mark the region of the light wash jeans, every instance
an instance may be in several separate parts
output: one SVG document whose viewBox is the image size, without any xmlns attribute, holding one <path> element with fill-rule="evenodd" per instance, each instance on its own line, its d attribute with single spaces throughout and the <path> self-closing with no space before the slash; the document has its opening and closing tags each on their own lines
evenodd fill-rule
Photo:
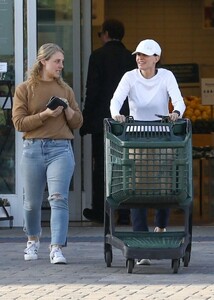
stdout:
<svg viewBox="0 0 214 300">
<path fill-rule="evenodd" d="M 72 148 L 70 140 L 35 139 L 27 139 L 23 141 L 23 152 L 21 162 L 21 167 L 24 183 L 24 230 L 28 236 L 35 236 L 39 237 L 41 234 L 41 209 L 45 188 L 47 182 L 48 191 L 49 195 L 48 199 L 51 207 L 51 218 L 50 222 L 51 234 L 51 244 L 65 245 L 67 236 L 69 220 L 68 197 L 70 182 L 74 172 L 75 162 Z"/>
</svg>

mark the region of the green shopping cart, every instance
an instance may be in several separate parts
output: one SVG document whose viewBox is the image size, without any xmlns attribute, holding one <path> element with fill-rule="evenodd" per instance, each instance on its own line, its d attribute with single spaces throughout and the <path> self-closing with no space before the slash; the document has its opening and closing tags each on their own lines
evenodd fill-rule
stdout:
<svg viewBox="0 0 214 300">
<path fill-rule="evenodd" d="M 126 259 L 126 267 L 128 273 L 132 273 L 135 264 L 135 260 L 143 258 L 150 259 L 170 259 L 173 273 L 177 273 L 180 266 L 181 259 L 186 268 L 189 264 L 191 254 L 192 232 L 192 204 L 193 200 L 192 183 L 192 137 L 191 124 L 188 119 L 180 119 L 176 122 L 158 121 L 136 121 L 129 117 L 125 123 L 120 123 L 110 119 L 104 119 L 105 165 L 104 236 L 104 256 L 107 267 L 111 267 L 113 259 L 113 247 L 120 249 Z M 179 208 L 184 214 L 184 225 L 180 231 L 169 231 L 161 233 L 153 232 L 135 232 L 128 230 L 124 231 L 115 224 L 115 210 L 122 208 L 143 208 Z"/>
</svg>

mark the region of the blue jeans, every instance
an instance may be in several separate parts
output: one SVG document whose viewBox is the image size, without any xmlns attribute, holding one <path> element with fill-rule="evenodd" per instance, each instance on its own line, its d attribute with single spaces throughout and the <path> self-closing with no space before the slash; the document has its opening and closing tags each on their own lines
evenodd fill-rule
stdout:
<svg viewBox="0 0 214 300">
<path fill-rule="evenodd" d="M 73 152 L 70 140 L 35 139 L 27 139 L 23 141 L 23 152 L 21 162 L 21 168 L 23 177 L 24 187 L 24 230 L 28 236 L 35 236 L 39 237 L 41 234 L 41 209 L 46 183 L 47 185 L 49 195 L 48 199 L 50 204 L 51 212 L 50 229 L 51 227 L 51 245 L 55 244 L 60 245 L 65 245 L 66 241 L 69 221 L 69 217 L 68 198 L 70 182 L 73 175 L 75 164 Z"/>
<path fill-rule="evenodd" d="M 131 215 L 133 231 L 149 231 L 147 221 L 147 209 L 143 208 L 139 209 L 131 209 Z M 163 228 L 167 227 L 169 218 L 169 209 L 158 209 L 156 210 L 155 219 L 155 228 L 156 226 L 162 228 Z"/>
</svg>

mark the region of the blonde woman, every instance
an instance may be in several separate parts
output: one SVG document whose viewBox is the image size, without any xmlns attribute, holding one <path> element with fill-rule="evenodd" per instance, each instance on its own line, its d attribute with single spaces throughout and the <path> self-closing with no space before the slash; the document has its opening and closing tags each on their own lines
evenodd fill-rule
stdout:
<svg viewBox="0 0 214 300">
<path fill-rule="evenodd" d="M 24 252 L 24 260 L 34 260 L 38 258 L 38 252 L 40 244 L 39 239 L 41 235 L 41 207 L 46 183 L 48 189 L 49 195 L 48 199 L 50 204 L 51 212 L 50 226 L 51 230 L 50 262 L 56 264 L 65 264 L 67 259 L 63 256 L 62 249 L 66 242 L 69 220 L 68 199 L 69 187 L 71 179 L 73 175 L 75 164 L 71 141 L 74 137 L 73 130 L 81 127 L 83 121 L 82 114 L 75 99 L 74 93 L 71 87 L 66 84 L 61 77 L 64 61 L 64 54 L 62 49 L 57 45 L 52 43 L 48 43 L 41 46 L 38 51 L 37 59 L 31 71 L 27 80 L 16 87 L 12 112 L 12 117 L 15 129 L 23 133 L 23 150 L 21 164 L 24 187 L 24 230 L 28 238 L 27 246 Z M 54 109 L 46 106 L 52 96 L 60 98 L 61 104 Z"/>
</svg>

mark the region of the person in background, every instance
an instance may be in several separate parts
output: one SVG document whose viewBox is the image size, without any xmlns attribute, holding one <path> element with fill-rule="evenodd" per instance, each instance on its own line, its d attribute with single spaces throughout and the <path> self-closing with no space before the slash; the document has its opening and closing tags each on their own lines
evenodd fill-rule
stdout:
<svg viewBox="0 0 214 300">
<path fill-rule="evenodd" d="M 82 114 L 75 99 L 74 93 L 71 87 L 64 82 L 61 76 L 64 63 L 64 51 L 57 45 L 52 43 L 48 43 L 41 46 L 38 51 L 37 59 L 33 67 L 27 80 L 17 86 L 15 90 L 14 101 L 12 112 L 12 120 L 17 131 L 23 132 L 23 149 L 21 161 L 24 189 L 24 230 L 28 238 L 26 249 L 24 251 L 24 257 L 25 261 L 37 259 L 40 244 L 41 228 L 41 209 L 44 191 L 47 183 L 51 213 L 50 225 L 51 229 L 50 262 L 54 264 L 66 264 L 66 259 L 62 253 L 62 248 L 66 243 L 69 220 L 68 199 L 70 182 L 74 172 L 75 162 L 71 141 L 74 137 L 73 130 L 81 127 L 83 120 Z M 54 109 L 47 108 L 47 104 L 52 96 L 60 97 L 63 104 Z"/>
<path fill-rule="evenodd" d="M 135 54 L 138 68 L 125 73 L 120 82 L 111 100 L 110 108 L 112 118 L 117 121 L 121 122 L 125 122 L 125 116 L 119 112 L 125 100 L 128 96 L 128 100 L 130 109 L 130 114 L 135 120 L 150 121 L 161 120 L 154 114 L 169 116 L 170 121 L 175 121 L 182 116 L 185 110 L 185 104 L 175 77 L 171 71 L 161 68 L 157 68 L 157 63 L 159 62 L 161 55 L 161 47 L 157 42 L 151 39 L 147 39 L 140 42 L 133 54 Z M 134 231 L 148 231 L 147 218 L 147 209 L 131 209 L 131 216 L 133 228 Z M 155 223 L 155 227 L 154 231 L 159 232 L 166 231 L 169 217 L 169 209 L 158 209 L 156 212 Z M 150 264 L 150 260 L 144 259 L 138 261 L 138 264 Z M 169 101 L 171 97 L 173 108 L 172 113 L 169 113 Z"/>
<path fill-rule="evenodd" d="M 102 48 L 97 49 L 90 54 L 87 78 L 85 104 L 84 103 L 83 115 L 84 121 L 80 133 L 81 137 L 87 134 L 92 134 L 92 159 L 93 163 L 92 178 L 92 193 L 92 208 L 85 208 L 83 212 L 84 217 L 89 220 L 102 223 L 104 218 L 104 143 L 103 120 L 110 117 L 110 100 L 121 78 L 125 72 L 134 68 L 137 67 L 136 62 L 131 53 L 124 45 L 122 42 L 125 32 L 123 23 L 118 20 L 112 19 L 107 19 L 102 25 L 102 29 L 98 34 L 103 44 Z M 119 211 L 119 222 L 129 222 L 129 211 Z M 121 109 L 123 114 L 128 115 L 129 111 L 128 107 L 127 100 Z"/>
</svg>

